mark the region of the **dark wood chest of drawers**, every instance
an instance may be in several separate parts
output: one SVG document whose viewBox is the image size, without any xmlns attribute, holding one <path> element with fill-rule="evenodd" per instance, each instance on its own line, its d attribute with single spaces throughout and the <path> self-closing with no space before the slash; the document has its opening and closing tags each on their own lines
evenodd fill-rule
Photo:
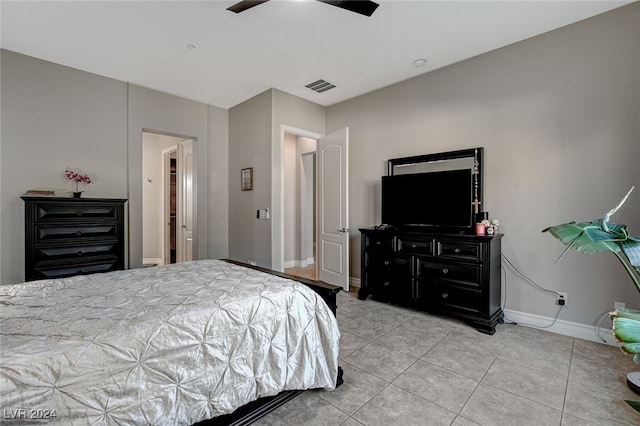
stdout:
<svg viewBox="0 0 640 426">
<path fill-rule="evenodd" d="M 364 301 L 370 294 L 386 299 L 455 316 L 468 322 L 482 332 L 493 334 L 497 323 L 503 321 L 503 313 L 500 306 L 501 296 L 501 234 L 491 237 L 480 237 L 472 235 L 444 235 L 373 228 L 375 229 L 361 229 L 361 287 L 358 297 Z"/>
<path fill-rule="evenodd" d="M 25 281 L 54 278 L 124 269 L 124 199 L 106 199 L 35 197 L 24 196 L 25 208 Z"/>
</svg>

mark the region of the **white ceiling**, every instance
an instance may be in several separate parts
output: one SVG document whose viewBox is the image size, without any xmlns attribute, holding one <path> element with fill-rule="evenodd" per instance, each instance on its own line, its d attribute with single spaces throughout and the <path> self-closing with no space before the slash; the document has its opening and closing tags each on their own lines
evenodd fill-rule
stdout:
<svg viewBox="0 0 640 426">
<path fill-rule="evenodd" d="M 200 1 L 4 1 L 0 3 L 2 48 L 138 85 L 224 108 L 229 108 L 270 88 L 276 88 L 322 105 L 327 106 L 572 23 L 623 5 L 630 1 L 377 1 L 380 5 L 371 18 L 315 1 L 273 0 L 238 14 L 224 10 L 235 1 L 204 0 Z M 320 95 L 303 86 L 317 79 L 326 80 L 338 86 Z M 427 58 L 427 64 L 419 69 L 412 65 L 417 58 Z"/>
</svg>

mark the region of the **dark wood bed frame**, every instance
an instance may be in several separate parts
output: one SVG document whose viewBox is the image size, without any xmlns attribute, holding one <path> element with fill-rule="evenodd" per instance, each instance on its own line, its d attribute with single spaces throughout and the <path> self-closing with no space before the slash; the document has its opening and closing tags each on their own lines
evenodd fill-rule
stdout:
<svg viewBox="0 0 640 426">
<path fill-rule="evenodd" d="M 275 396 L 261 398 L 237 409 L 233 413 L 196 423 L 194 426 L 232 426 L 247 425 L 253 422 L 289 401 L 304 391 L 302 390 L 294 390 L 290 391 L 285 391 Z M 265 268 L 251 265 L 228 259 L 223 259 L 224 261 L 241 266 L 300 282 L 310 287 L 320 295 L 335 315 L 337 311 L 336 295 L 341 291 L 341 287 L 330 285 L 323 282 L 303 278 L 291 275 Z M 338 367 L 338 374 L 336 387 L 343 383 L 343 372 L 342 368 Z"/>
</svg>

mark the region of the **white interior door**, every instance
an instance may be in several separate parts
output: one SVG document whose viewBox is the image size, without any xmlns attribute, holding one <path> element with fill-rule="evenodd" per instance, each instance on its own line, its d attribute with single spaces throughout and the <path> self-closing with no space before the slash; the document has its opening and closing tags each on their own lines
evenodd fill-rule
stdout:
<svg viewBox="0 0 640 426">
<path fill-rule="evenodd" d="M 348 127 L 320 138 L 317 151 L 318 159 L 318 274 L 320 280 L 333 285 L 341 286 L 345 290 L 349 290 L 349 236 L 348 213 Z"/>
<path fill-rule="evenodd" d="M 178 161 L 180 165 L 178 168 L 178 199 L 180 200 L 178 210 L 178 230 L 177 228 L 178 239 L 177 256 L 178 262 L 188 261 L 193 260 L 194 235 L 193 230 L 193 140 L 187 140 L 182 142 L 178 146 Z"/>
</svg>

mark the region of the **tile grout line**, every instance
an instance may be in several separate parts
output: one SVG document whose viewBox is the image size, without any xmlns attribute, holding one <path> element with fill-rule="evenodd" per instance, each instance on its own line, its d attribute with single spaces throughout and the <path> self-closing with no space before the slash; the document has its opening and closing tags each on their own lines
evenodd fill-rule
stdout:
<svg viewBox="0 0 640 426">
<path fill-rule="evenodd" d="M 576 342 L 574 337 L 572 344 L 571 353 L 571 355 L 569 361 L 569 366 L 566 379 L 563 399 L 562 406 L 561 421 L 561 425 L 564 418 L 568 389 L 568 387 L 571 374 L 571 368 L 573 363 L 573 359 L 575 348 Z"/>
<path fill-rule="evenodd" d="M 504 350 L 504 349 L 513 336 L 513 332 L 509 336 L 504 344 L 487 369 L 483 375 L 478 381 L 473 391 L 470 393 L 468 398 L 467 398 L 454 419 L 454 422 L 460 415 L 460 414 L 468 403 L 471 398 L 478 389 L 478 388 L 484 379 L 491 368 L 497 360 Z M 472 419 L 467 419 L 475 423 L 477 423 Z"/>
</svg>

